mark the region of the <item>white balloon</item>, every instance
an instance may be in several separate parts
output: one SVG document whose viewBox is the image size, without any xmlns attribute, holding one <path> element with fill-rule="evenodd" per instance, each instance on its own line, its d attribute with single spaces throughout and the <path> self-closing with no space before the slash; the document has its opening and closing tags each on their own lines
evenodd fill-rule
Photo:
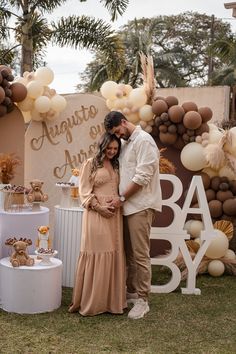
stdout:
<svg viewBox="0 0 236 354">
<path fill-rule="evenodd" d="M 224 256 L 229 246 L 229 242 L 227 236 L 221 231 L 217 229 L 213 230 L 218 233 L 217 234 L 217 235 L 213 237 L 213 238 L 205 253 L 205 254 L 208 258 L 215 259 L 220 258 Z"/>
<path fill-rule="evenodd" d="M 45 113 L 49 111 L 51 107 L 51 100 L 47 97 L 45 96 L 41 96 L 36 99 L 34 104 L 35 110 L 39 112 L 40 113 Z"/>
<path fill-rule="evenodd" d="M 214 129 L 212 130 L 210 130 L 209 134 L 209 138 L 208 143 L 210 144 L 219 143 L 220 139 L 222 138 L 223 134 L 221 131 Z"/>
<path fill-rule="evenodd" d="M 214 260 L 210 262 L 209 261 L 208 268 L 208 273 L 213 276 L 217 277 L 222 275 L 224 273 L 225 267 L 223 262 L 219 260 Z"/>
<path fill-rule="evenodd" d="M 117 90 L 117 86 L 118 86 L 116 82 L 112 81 L 107 81 L 105 82 L 104 82 L 100 89 L 101 94 L 104 98 L 113 100 L 117 98 L 116 95 Z"/>
<path fill-rule="evenodd" d="M 186 230 L 190 235 L 190 229 L 191 223 L 195 220 L 191 219 L 187 221 L 186 221 L 184 225 L 184 230 Z"/>
<path fill-rule="evenodd" d="M 38 81 L 43 85 L 48 85 L 52 82 L 54 78 L 54 74 L 52 70 L 48 67 L 41 67 L 37 69 L 34 75 L 36 80 Z"/>
<path fill-rule="evenodd" d="M 207 162 L 204 155 L 204 149 L 201 144 L 196 143 L 195 141 L 184 146 L 181 152 L 180 157 L 182 163 L 185 168 L 191 171 L 197 171 L 201 170 L 205 167 L 206 167 Z"/>
<path fill-rule="evenodd" d="M 57 94 L 55 95 L 51 98 L 51 107 L 54 111 L 59 112 L 63 111 L 66 107 L 67 106 L 67 102 L 65 98 L 62 96 Z"/>
</svg>

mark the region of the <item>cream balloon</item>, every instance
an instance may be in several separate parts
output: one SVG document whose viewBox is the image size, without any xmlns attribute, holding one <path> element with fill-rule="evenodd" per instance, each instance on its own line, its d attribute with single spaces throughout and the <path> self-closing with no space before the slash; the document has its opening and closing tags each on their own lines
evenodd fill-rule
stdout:
<svg viewBox="0 0 236 354">
<path fill-rule="evenodd" d="M 147 122 L 142 120 L 139 122 L 139 123 L 142 129 L 145 129 L 147 126 Z"/>
<path fill-rule="evenodd" d="M 138 114 L 136 113 L 132 113 L 126 116 L 127 120 L 134 124 L 137 124 L 135 123 L 139 122 L 140 119 Z"/>
<path fill-rule="evenodd" d="M 180 157 L 182 163 L 185 168 L 191 171 L 197 171 L 201 170 L 205 167 L 206 167 L 207 162 L 204 155 L 204 149 L 201 144 L 196 143 L 195 141 L 184 146 L 181 152 Z"/>
<path fill-rule="evenodd" d="M 221 231 L 217 229 L 213 230 L 217 233 L 213 238 L 205 253 L 205 254 L 208 258 L 215 259 L 220 258 L 224 256 L 229 246 L 229 242 L 227 236 Z"/>
<path fill-rule="evenodd" d="M 126 95 L 130 95 L 129 94 L 133 89 L 131 85 L 127 84 L 126 84 L 124 88 L 124 91 Z"/>
<path fill-rule="evenodd" d="M 37 121 L 42 121 L 43 119 L 41 115 L 38 111 L 35 110 L 37 109 L 32 109 L 30 113 L 31 113 L 32 120 Z"/>
<path fill-rule="evenodd" d="M 152 106 L 147 104 L 146 104 L 140 108 L 139 111 L 139 115 L 141 120 L 149 122 L 150 121 L 153 119 L 154 115 L 152 111 Z"/>
<path fill-rule="evenodd" d="M 41 96 L 39 97 L 35 100 L 34 105 L 35 110 L 39 112 L 40 113 L 45 113 L 49 111 L 51 107 L 51 100 L 47 97 L 45 96 Z"/>
<path fill-rule="evenodd" d="M 17 105 L 21 111 L 25 112 L 30 111 L 33 109 L 34 103 L 34 99 L 31 98 L 27 96 L 23 101 L 17 103 Z"/>
<path fill-rule="evenodd" d="M 61 112 L 65 109 L 67 105 L 67 101 L 66 100 L 63 96 L 57 94 L 55 95 L 51 98 L 51 108 L 57 112 Z"/>
<path fill-rule="evenodd" d="M 112 110 L 110 109 L 114 108 L 114 101 L 116 100 L 112 100 L 108 99 L 106 101 L 106 107 L 107 105 L 108 109 Z"/>
<path fill-rule="evenodd" d="M 139 108 L 146 104 L 147 98 L 147 96 L 144 89 L 142 88 L 134 88 L 130 93 L 128 97 L 128 101 L 134 106 L 138 108 Z"/>
<path fill-rule="evenodd" d="M 114 100 L 114 108 L 121 109 L 125 108 L 126 106 L 126 99 L 120 98 L 118 98 Z"/>
<path fill-rule="evenodd" d="M 189 227 L 189 232 L 192 237 L 192 238 L 196 238 L 200 237 L 201 233 L 201 232 L 204 228 L 203 222 L 199 220 L 192 220 L 192 221 Z"/>
<path fill-rule="evenodd" d="M 117 86 L 118 86 L 116 82 L 112 81 L 107 81 L 103 83 L 100 89 L 100 91 L 102 95 L 104 98 L 113 100 L 117 98 L 116 95 L 117 90 Z"/>
<path fill-rule="evenodd" d="M 43 86 L 40 82 L 33 80 L 28 83 L 26 87 L 27 89 L 27 96 L 31 98 L 35 99 L 42 95 L 43 91 Z"/>
<path fill-rule="evenodd" d="M 48 67 L 41 67 L 36 70 L 34 75 L 35 79 L 41 83 L 43 85 L 48 85 L 52 82 L 54 78 L 54 74 L 52 70 Z"/>
<path fill-rule="evenodd" d="M 189 220 L 187 220 L 184 225 L 184 230 L 186 230 L 190 235 L 190 229 L 191 223 L 195 220 L 191 219 Z"/>
<path fill-rule="evenodd" d="M 232 260 L 235 260 L 236 259 L 236 255 L 234 251 L 230 249 L 228 249 L 225 254 L 224 257 L 224 258 Z"/>
<path fill-rule="evenodd" d="M 209 262 L 208 267 L 208 273 L 212 276 L 216 277 L 220 276 L 224 273 L 225 269 L 224 263 L 222 261 L 218 260 L 213 260 Z"/>
<path fill-rule="evenodd" d="M 211 129 L 209 133 L 209 137 L 208 144 L 220 143 L 219 142 L 221 138 L 222 138 L 223 134 L 221 131 L 214 129 L 212 131 Z"/>
</svg>

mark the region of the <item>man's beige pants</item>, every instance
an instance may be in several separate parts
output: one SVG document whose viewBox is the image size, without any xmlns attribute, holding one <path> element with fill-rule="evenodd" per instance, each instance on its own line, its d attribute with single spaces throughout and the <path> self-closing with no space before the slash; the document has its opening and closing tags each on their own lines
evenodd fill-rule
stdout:
<svg viewBox="0 0 236 354">
<path fill-rule="evenodd" d="M 151 273 L 150 250 L 150 233 L 151 227 L 155 212 L 153 209 L 147 209 L 140 212 L 130 215 L 124 217 L 124 240 L 126 257 L 127 269 L 127 290 L 130 294 L 136 292 L 140 298 L 147 300 L 151 285 Z"/>
</svg>

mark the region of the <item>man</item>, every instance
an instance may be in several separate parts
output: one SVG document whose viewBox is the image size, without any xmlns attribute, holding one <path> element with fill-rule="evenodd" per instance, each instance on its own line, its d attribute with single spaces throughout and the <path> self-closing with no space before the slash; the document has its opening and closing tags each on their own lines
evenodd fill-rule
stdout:
<svg viewBox="0 0 236 354">
<path fill-rule="evenodd" d="M 122 147 L 120 157 L 120 185 L 119 187 L 120 199 L 115 206 L 123 205 L 124 223 L 124 238 L 127 266 L 127 301 L 135 303 L 133 307 L 127 316 L 132 319 L 139 319 L 149 312 L 148 297 L 151 285 L 150 239 L 150 232 L 155 210 L 160 211 L 162 202 L 161 199 L 161 191 L 159 173 L 159 151 L 153 138 L 139 126 L 136 126 L 127 120 L 121 112 L 112 111 L 105 117 L 104 124 L 107 131 L 122 139 Z"/>
</svg>

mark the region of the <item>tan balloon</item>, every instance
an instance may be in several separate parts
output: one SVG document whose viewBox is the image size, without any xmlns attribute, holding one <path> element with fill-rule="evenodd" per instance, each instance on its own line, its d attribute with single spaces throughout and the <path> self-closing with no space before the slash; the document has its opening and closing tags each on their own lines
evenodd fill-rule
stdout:
<svg viewBox="0 0 236 354">
<path fill-rule="evenodd" d="M 105 82 L 104 82 L 100 89 L 101 94 L 104 98 L 112 100 L 116 99 L 117 86 L 118 86 L 116 82 L 112 81 L 107 81 Z"/>
<path fill-rule="evenodd" d="M 111 110 L 113 107 L 114 109 L 114 101 L 116 100 L 107 99 L 106 102 L 106 106 Z"/>
<path fill-rule="evenodd" d="M 43 85 L 37 81 L 35 81 L 33 80 L 28 83 L 26 87 L 27 87 L 27 92 L 28 92 L 27 96 L 32 98 L 35 99 L 42 95 L 43 91 Z"/>
<path fill-rule="evenodd" d="M 151 133 L 152 131 L 152 127 L 149 125 L 147 125 L 144 129 L 147 133 Z"/>
<path fill-rule="evenodd" d="M 49 111 L 51 107 L 51 100 L 47 97 L 45 96 L 41 96 L 36 99 L 34 104 L 35 110 L 39 112 L 40 113 L 45 113 Z"/>
<path fill-rule="evenodd" d="M 139 109 L 139 115 L 141 120 L 149 122 L 150 121 L 153 119 L 154 115 L 152 111 L 152 106 L 147 104 L 143 106 Z"/>
<path fill-rule="evenodd" d="M 34 109 L 32 111 L 31 109 L 31 114 L 32 120 L 37 121 L 42 121 L 43 119 L 40 113 Z"/>
<path fill-rule="evenodd" d="M 65 109 L 67 105 L 67 101 L 66 100 L 63 96 L 57 94 L 55 95 L 51 98 L 51 108 L 57 112 L 61 112 Z"/>
<path fill-rule="evenodd" d="M 216 277 L 220 276 L 224 273 L 225 269 L 224 263 L 222 261 L 218 260 L 214 260 L 210 262 L 209 261 L 208 268 L 208 273 L 212 276 Z"/>
<path fill-rule="evenodd" d="M 139 122 L 140 118 L 138 114 L 136 113 L 132 113 L 130 114 L 126 117 L 128 121 L 129 121 L 134 124 L 137 124 L 135 123 Z"/>
<path fill-rule="evenodd" d="M 132 105 L 138 108 L 142 107 L 145 103 L 146 105 L 147 97 L 145 91 L 143 88 L 135 88 L 130 92 L 129 97 L 128 99 L 131 104 L 132 102 Z"/>
<path fill-rule="evenodd" d="M 27 96 L 23 101 L 17 103 L 18 106 L 20 110 L 24 112 L 31 111 L 33 109 L 34 103 L 34 99 L 31 98 Z"/>
<path fill-rule="evenodd" d="M 144 129 L 147 127 L 147 122 L 142 120 L 139 122 L 139 123 L 143 130 Z"/>
<path fill-rule="evenodd" d="M 220 258 L 224 256 L 229 246 L 229 241 L 226 235 L 221 231 L 217 229 L 213 230 L 217 233 L 216 236 L 214 236 L 205 254 L 208 258 L 215 259 L 216 259 Z"/>
</svg>

